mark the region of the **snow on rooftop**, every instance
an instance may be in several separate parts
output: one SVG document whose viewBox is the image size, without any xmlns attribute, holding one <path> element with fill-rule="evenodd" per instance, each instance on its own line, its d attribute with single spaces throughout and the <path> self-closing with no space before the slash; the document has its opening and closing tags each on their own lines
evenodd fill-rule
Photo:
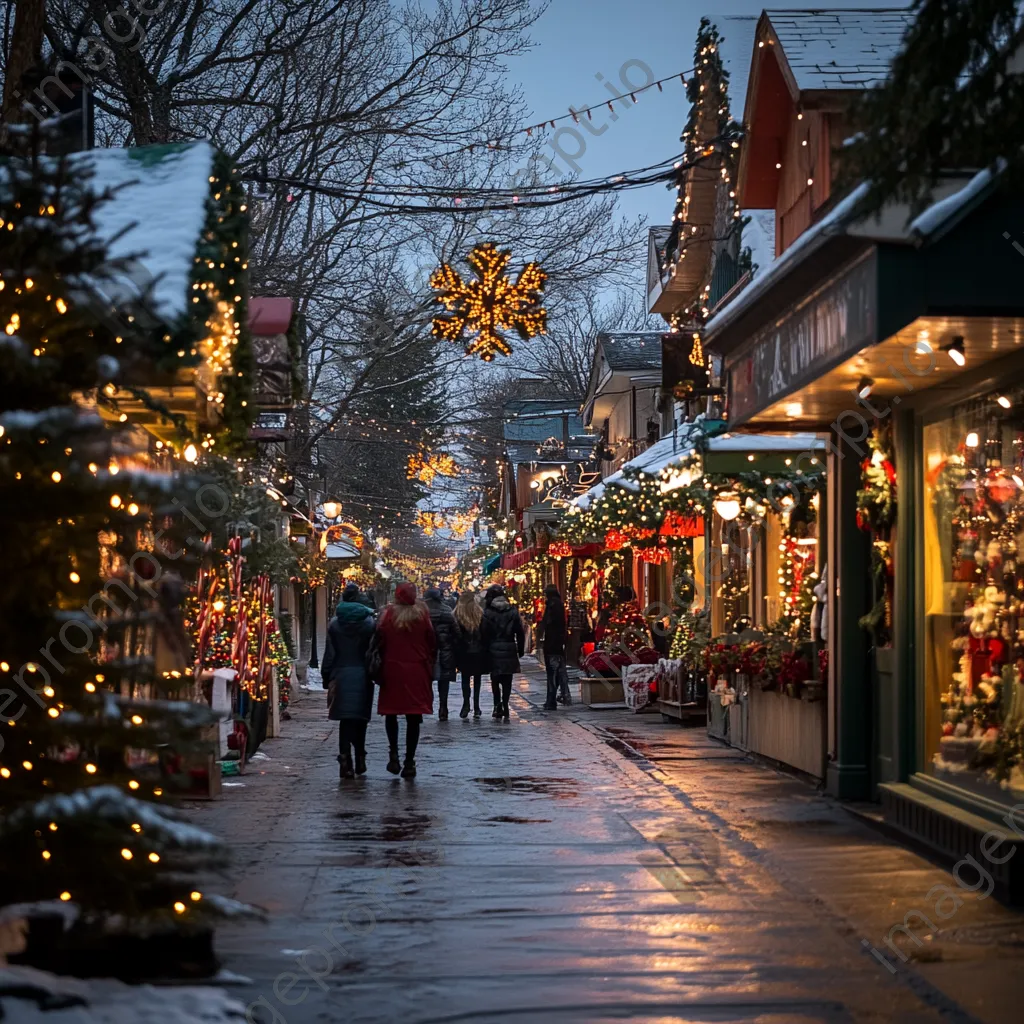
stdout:
<svg viewBox="0 0 1024 1024">
<path fill-rule="evenodd" d="M 751 252 L 754 276 L 765 271 L 775 258 L 776 243 L 775 239 L 776 217 L 774 210 L 762 210 L 741 210 L 741 216 L 749 219 L 742 232 L 741 246 L 750 248 Z"/>
<path fill-rule="evenodd" d="M 818 223 L 804 232 L 763 272 L 758 274 L 749 285 L 710 319 L 705 326 L 705 333 L 709 338 L 748 308 L 804 257 L 806 253 L 822 244 L 828 236 L 845 231 L 845 221 L 868 193 L 867 183 L 862 183 L 840 202 Z"/>
<path fill-rule="evenodd" d="M 624 471 L 630 469 L 653 475 L 675 464 L 681 464 L 697 452 L 693 441 L 705 432 L 698 423 L 684 425 L 678 434 L 664 437 L 638 456 L 624 464 L 622 468 L 575 499 L 573 503 L 583 510 L 602 497 L 609 486 L 613 484 L 631 491 L 638 491 L 638 483 L 626 477 Z M 812 433 L 778 434 L 723 433 L 708 438 L 706 451 L 711 452 L 799 452 L 824 450 L 825 442 Z"/>
<path fill-rule="evenodd" d="M 891 64 L 914 17 L 908 9 L 892 8 L 872 10 L 766 10 L 765 14 L 781 45 L 785 58 L 801 91 L 817 89 L 854 90 L 877 86 L 886 80 Z"/>
<path fill-rule="evenodd" d="M 914 219 L 909 226 L 910 233 L 925 236 L 932 234 L 977 198 L 989 190 L 1006 167 L 1006 161 L 1000 157 L 994 166 L 986 168 L 975 174 L 965 186 L 952 194 L 935 202 Z"/>
<path fill-rule="evenodd" d="M 99 193 L 109 188 L 115 195 L 97 208 L 94 215 L 99 237 L 107 242 L 110 259 L 135 258 L 140 267 L 123 286 L 130 296 L 150 277 L 157 279 L 152 292 L 155 311 L 169 323 L 185 315 L 191 295 L 190 275 L 206 217 L 206 206 L 215 150 L 208 142 L 202 141 L 131 149 L 94 149 L 71 155 L 70 162 L 88 167 L 93 173 L 91 188 Z M 107 295 L 113 300 L 126 297 Z"/>
<path fill-rule="evenodd" d="M 728 16 L 706 15 L 709 21 L 717 27 L 722 38 L 719 51 L 725 71 L 729 74 L 728 92 L 730 113 L 734 121 L 743 124 L 746 96 L 758 20 L 755 16 Z"/>
</svg>

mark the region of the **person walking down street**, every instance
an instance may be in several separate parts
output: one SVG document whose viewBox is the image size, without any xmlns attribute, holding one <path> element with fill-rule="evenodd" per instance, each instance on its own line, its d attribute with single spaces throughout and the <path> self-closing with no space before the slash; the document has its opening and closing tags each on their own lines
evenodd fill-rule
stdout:
<svg viewBox="0 0 1024 1024">
<path fill-rule="evenodd" d="M 563 699 L 569 694 L 566 673 L 565 651 L 567 631 L 565 607 L 560 593 L 555 585 L 549 585 L 545 591 L 546 604 L 542 621 L 543 633 L 543 652 L 547 676 L 547 694 L 543 710 L 556 710 L 558 705 L 559 687 L 563 687 Z"/>
<path fill-rule="evenodd" d="M 452 610 L 445 602 L 439 589 L 430 587 L 424 594 L 424 602 L 428 610 L 437 640 L 437 650 L 433 672 L 433 678 L 437 681 L 439 702 L 438 721 L 445 721 L 449 718 L 448 699 L 450 684 L 454 679 L 456 671 L 455 642 L 455 622 Z"/>
<path fill-rule="evenodd" d="M 339 722 L 339 773 L 341 779 L 350 779 L 366 773 L 365 736 L 372 711 L 373 683 L 366 670 L 366 654 L 376 626 L 372 611 L 361 602 L 359 588 L 349 583 L 344 589 L 334 617 L 328 627 L 325 649 L 321 665 L 323 685 L 328 691 L 328 717 Z"/>
<path fill-rule="evenodd" d="M 519 658 L 523 655 L 525 636 L 521 617 L 516 609 L 512 607 L 502 586 L 492 585 L 487 592 L 481 628 L 481 638 L 486 651 L 496 707 L 493 717 L 509 721 L 509 704 L 513 675 L 520 670 Z"/>
<path fill-rule="evenodd" d="M 377 643 L 381 655 L 380 690 L 377 713 L 383 715 L 389 744 L 388 772 L 412 779 L 416 774 L 415 758 L 423 715 L 433 713 L 432 675 L 437 651 L 437 643 L 429 612 L 425 604 L 417 599 L 416 588 L 412 583 L 404 582 L 397 585 L 394 602 L 385 607 L 377 626 Z M 406 718 L 406 738 L 404 767 L 399 761 L 399 714 Z"/>
<path fill-rule="evenodd" d="M 481 631 L 483 613 L 472 591 L 465 591 L 460 596 L 454 612 L 455 630 L 456 664 L 461 676 L 463 701 L 460 718 L 468 718 L 470 706 L 470 685 L 472 680 L 473 708 L 474 719 L 481 717 L 480 694 L 483 673 L 487 666 L 486 652 L 482 642 Z"/>
</svg>

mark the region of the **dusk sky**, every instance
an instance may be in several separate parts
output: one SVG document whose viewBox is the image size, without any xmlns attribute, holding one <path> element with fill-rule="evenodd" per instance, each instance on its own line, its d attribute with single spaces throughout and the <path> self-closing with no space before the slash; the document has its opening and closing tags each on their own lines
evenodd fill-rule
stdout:
<svg viewBox="0 0 1024 1024">
<path fill-rule="evenodd" d="M 626 62 L 635 62 L 625 72 L 634 85 L 644 82 L 647 73 L 637 61 L 649 66 L 654 80 L 690 69 L 694 42 L 701 15 L 714 8 L 716 15 L 759 14 L 764 5 L 750 0 L 726 0 L 720 6 L 686 0 L 553 0 L 533 30 L 536 49 L 512 64 L 512 77 L 521 81 L 525 97 L 537 119 L 565 114 L 570 104 L 578 109 L 610 97 L 598 74 L 624 92 L 619 73 Z M 582 178 L 599 177 L 656 163 L 680 152 L 679 138 L 688 110 L 684 87 L 678 81 L 665 84 L 663 93 L 651 89 L 613 123 L 595 114 L 595 126 L 609 125 L 598 138 L 580 130 L 587 147 L 577 161 Z M 674 198 L 662 185 L 620 194 L 620 210 L 626 217 L 647 216 L 651 224 L 668 222 Z M 897 7 L 899 3 L 873 3 L 868 0 L 830 0 L 829 7 L 866 8 Z M 571 156 L 579 144 L 570 136 L 562 135 L 563 150 Z"/>
</svg>

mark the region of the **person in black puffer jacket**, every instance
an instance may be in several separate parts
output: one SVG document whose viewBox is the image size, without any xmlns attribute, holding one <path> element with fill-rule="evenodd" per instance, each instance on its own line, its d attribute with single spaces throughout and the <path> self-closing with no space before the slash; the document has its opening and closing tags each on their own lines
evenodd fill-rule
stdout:
<svg viewBox="0 0 1024 1024">
<path fill-rule="evenodd" d="M 510 604 L 501 585 L 492 585 L 487 591 L 483 618 L 481 626 L 481 638 L 487 654 L 495 705 L 494 717 L 509 721 L 509 703 L 513 675 L 520 670 L 519 658 L 524 652 L 525 635 L 520 615 Z"/>
<path fill-rule="evenodd" d="M 371 610 L 361 603 L 359 588 L 349 583 L 344 589 L 341 602 L 337 606 L 336 615 L 329 624 L 321 669 L 323 684 L 328 690 L 328 713 L 330 719 L 339 721 L 339 752 L 340 778 L 345 779 L 366 773 L 365 735 L 372 710 L 373 682 L 369 679 L 365 663 L 366 655 L 376 624 Z"/>
<path fill-rule="evenodd" d="M 431 587 L 423 595 L 437 639 L 437 652 L 434 669 L 434 677 L 438 684 L 439 707 L 438 721 L 448 720 L 448 696 L 450 683 L 454 679 L 456 670 L 455 642 L 456 638 L 454 617 L 451 608 L 443 601 L 440 589 Z"/>
</svg>

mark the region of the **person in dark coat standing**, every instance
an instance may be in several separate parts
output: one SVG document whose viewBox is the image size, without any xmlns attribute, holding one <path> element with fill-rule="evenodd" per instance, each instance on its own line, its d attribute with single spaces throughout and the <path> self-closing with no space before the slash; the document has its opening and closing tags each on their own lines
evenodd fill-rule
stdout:
<svg viewBox="0 0 1024 1024">
<path fill-rule="evenodd" d="M 424 594 L 424 603 L 427 607 L 437 640 L 437 650 L 433 672 L 433 678 L 437 681 L 438 687 L 439 706 L 438 717 L 439 721 L 445 721 L 449 718 L 448 697 L 450 685 L 456 675 L 455 641 L 455 623 L 452 610 L 443 600 L 440 590 L 436 588 L 429 588 Z"/>
<path fill-rule="evenodd" d="M 386 607 L 379 620 L 376 633 L 382 664 L 377 714 L 385 716 L 385 727 L 389 742 L 389 759 L 387 770 L 393 774 L 401 773 L 404 778 L 413 778 L 416 774 L 415 757 L 423 715 L 433 713 L 432 679 L 437 649 L 437 643 L 429 612 L 425 604 L 417 599 L 415 586 L 408 581 L 397 585 L 394 602 Z M 404 766 L 399 763 L 398 732 L 398 715 L 406 717 L 406 756 Z"/>
<path fill-rule="evenodd" d="M 373 684 L 366 671 L 366 655 L 375 626 L 372 611 L 361 602 L 359 588 L 351 583 L 344 588 L 342 599 L 328 628 L 326 644 L 321 666 L 323 685 L 328 691 L 328 719 L 339 721 L 339 752 L 340 778 L 345 779 L 366 773 L 365 735 L 372 710 Z"/>
<path fill-rule="evenodd" d="M 460 596 L 454 612 L 455 630 L 456 663 L 461 676 L 463 701 L 460 718 L 468 718 L 470 705 L 470 681 L 472 680 L 474 718 L 481 717 L 480 696 L 482 676 L 487 667 L 486 651 L 481 638 L 482 610 L 471 591 L 464 591 Z"/>
<path fill-rule="evenodd" d="M 513 675 L 521 669 L 519 659 L 524 653 L 525 634 L 521 618 L 517 610 L 511 606 L 502 587 L 498 585 L 492 585 L 487 592 L 481 629 L 481 638 L 486 651 L 496 707 L 493 717 L 509 721 L 509 704 Z"/>
<path fill-rule="evenodd" d="M 563 700 L 569 691 L 566 678 L 565 651 L 567 633 L 565 608 L 559 590 L 553 585 L 549 585 L 545 591 L 545 609 L 542 620 L 543 634 L 543 652 L 547 676 L 547 694 L 543 710 L 557 710 L 559 685 L 563 684 Z"/>
</svg>

